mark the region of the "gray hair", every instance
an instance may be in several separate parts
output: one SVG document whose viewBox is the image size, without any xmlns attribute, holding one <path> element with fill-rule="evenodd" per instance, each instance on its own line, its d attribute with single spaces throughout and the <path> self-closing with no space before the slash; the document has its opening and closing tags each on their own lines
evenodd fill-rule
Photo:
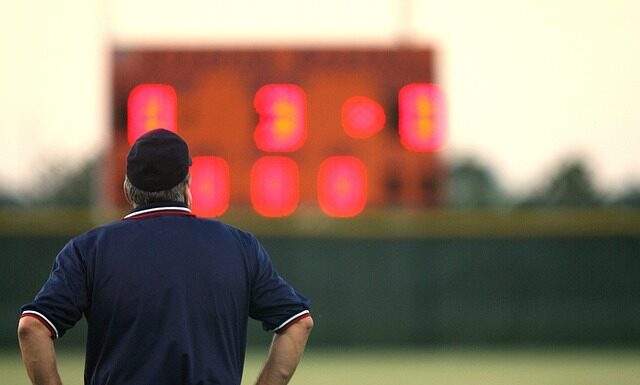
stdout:
<svg viewBox="0 0 640 385">
<path fill-rule="evenodd" d="M 175 186 L 169 189 L 155 192 L 144 191 L 134 186 L 126 176 L 125 177 L 124 185 L 125 195 L 128 201 L 135 206 L 144 205 L 156 202 L 171 201 L 186 203 L 185 188 L 190 182 L 190 175 L 187 175 L 184 180 Z"/>
</svg>

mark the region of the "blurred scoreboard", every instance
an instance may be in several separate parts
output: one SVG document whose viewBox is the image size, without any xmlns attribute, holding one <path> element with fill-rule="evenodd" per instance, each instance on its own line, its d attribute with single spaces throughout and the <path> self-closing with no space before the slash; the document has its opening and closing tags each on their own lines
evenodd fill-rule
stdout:
<svg viewBox="0 0 640 385">
<path fill-rule="evenodd" d="M 264 217 L 286 217 L 305 207 L 321 209 L 327 216 L 352 217 L 371 207 L 433 207 L 441 204 L 444 193 L 444 169 L 437 152 L 443 147 L 446 133 L 446 114 L 444 96 L 434 80 L 434 55 L 430 49 L 342 49 L 187 50 L 153 50 L 115 51 L 113 58 L 113 140 L 104 187 L 108 201 L 115 206 L 126 206 L 121 190 L 127 151 L 137 137 L 152 129 L 165 128 L 179 133 L 189 144 L 193 159 L 192 172 L 193 211 L 201 216 L 218 217 L 237 207 L 250 207 Z"/>
</svg>

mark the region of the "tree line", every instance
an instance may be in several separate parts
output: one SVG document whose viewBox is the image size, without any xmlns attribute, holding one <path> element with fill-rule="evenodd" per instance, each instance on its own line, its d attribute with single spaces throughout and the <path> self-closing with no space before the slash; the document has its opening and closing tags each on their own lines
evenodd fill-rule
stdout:
<svg viewBox="0 0 640 385">
<path fill-rule="evenodd" d="M 446 171 L 443 205 L 448 208 L 465 209 L 481 208 L 486 209 L 599 208 L 607 207 L 624 208 L 640 208 L 640 183 L 631 180 L 621 192 L 614 193 L 598 187 L 594 182 L 593 173 L 583 159 L 575 159 L 559 164 L 552 173 L 538 183 L 528 192 L 516 194 L 509 193 L 486 164 L 474 158 L 466 158 L 448 163 Z M 60 164 L 53 165 L 40 174 L 38 187 L 28 193 L 17 193 L 0 189 L 0 207 L 23 206 L 37 207 L 58 206 L 88 207 L 95 204 L 97 199 L 98 173 L 101 163 L 100 159 L 96 158 L 86 162 L 82 167 L 73 170 Z"/>
<path fill-rule="evenodd" d="M 595 184 L 592 171 L 583 159 L 573 159 L 560 164 L 547 176 L 540 181 L 528 192 L 517 194 L 509 193 L 499 182 L 490 168 L 476 159 L 466 158 L 449 165 L 447 177 L 449 189 L 448 198 L 448 206 L 456 208 L 517 208 L 525 209 L 546 208 L 567 208 L 640 207 L 640 183 L 630 180 L 622 192 L 613 192 L 600 188 Z"/>
</svg>

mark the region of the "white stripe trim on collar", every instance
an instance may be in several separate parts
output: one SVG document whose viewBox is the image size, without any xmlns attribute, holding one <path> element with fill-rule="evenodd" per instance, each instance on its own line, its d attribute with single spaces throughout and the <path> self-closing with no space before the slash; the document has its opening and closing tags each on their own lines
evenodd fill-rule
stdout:
<svg viewBox="0 0 640 385">
<path fill-rule="evenodd" d="M 32 310 L 26 310 L 21 313 L 23 314 L 33 314 L 37 316 L 43 320 L 47 322 L 46 323 L 50 325 L 52 329 L 55 333 L 55 336 L 56 340 L 59 336 L 59 335 L 58 331 L 54 324 L 45 316 L 39 312 Z"/>
<path fill-rule="evenodd" d="M 151 208 L 143 210 L 133 212 L 125 216 L 124 219 L 128 219 L 129 218 L 137 215 L 144 214 L 161 211 L 168 211 L 166 210 L 175 211 L 181 211 L 191 213 L 190 209 L 185 207 L 171 206 L 172 207 L 167 206 L 165 207 L 161 207 Z"/>
<path fill-rule="evenodd" d="M 281 325 L 274 329 L 274 331 L 277 331 L 281 329 L 291 322 L 292 321 L 306 314 L 310 313 L 309 310 L 305 310 L 291 317 L 282 323 Z"/>
</svg>

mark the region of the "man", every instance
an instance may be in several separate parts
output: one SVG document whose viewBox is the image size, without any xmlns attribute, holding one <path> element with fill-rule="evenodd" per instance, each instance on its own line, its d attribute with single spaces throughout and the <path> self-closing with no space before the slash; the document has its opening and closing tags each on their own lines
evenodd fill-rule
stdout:
<svg viewBox="0 0 640 385">
<path fill-rule="evenodd" d="M 124 188 L 127 199 L 135 207 L 124 219 L 92 230 L 71 240 L 57 256 L 50 276 L 32 303 L 23 306 L 18 332 L 23 359 L 32 384 L 61 384 L 56 365 L 53 339 L 60 337 L 84 315 L 88 323 L 84 384 L 152 385 L 203 384 L 240 384 L 244 361 L 248 317 L 261 320 L 264 330 L 275 330 L 268 357 L 256 384 L 287 384 L 302 355 L 313 323 L 309 313 L 309 301 L 297 292 L 276 273 L 265 250 L 252 235 L 217 221 L 198 218 L 190 213 L 191 198 L 188 172 L 191 162 L 187 145 L 177 134 L 160 128 L 145 134 L 134 143 L 128 155 Z"/>
</svg>

